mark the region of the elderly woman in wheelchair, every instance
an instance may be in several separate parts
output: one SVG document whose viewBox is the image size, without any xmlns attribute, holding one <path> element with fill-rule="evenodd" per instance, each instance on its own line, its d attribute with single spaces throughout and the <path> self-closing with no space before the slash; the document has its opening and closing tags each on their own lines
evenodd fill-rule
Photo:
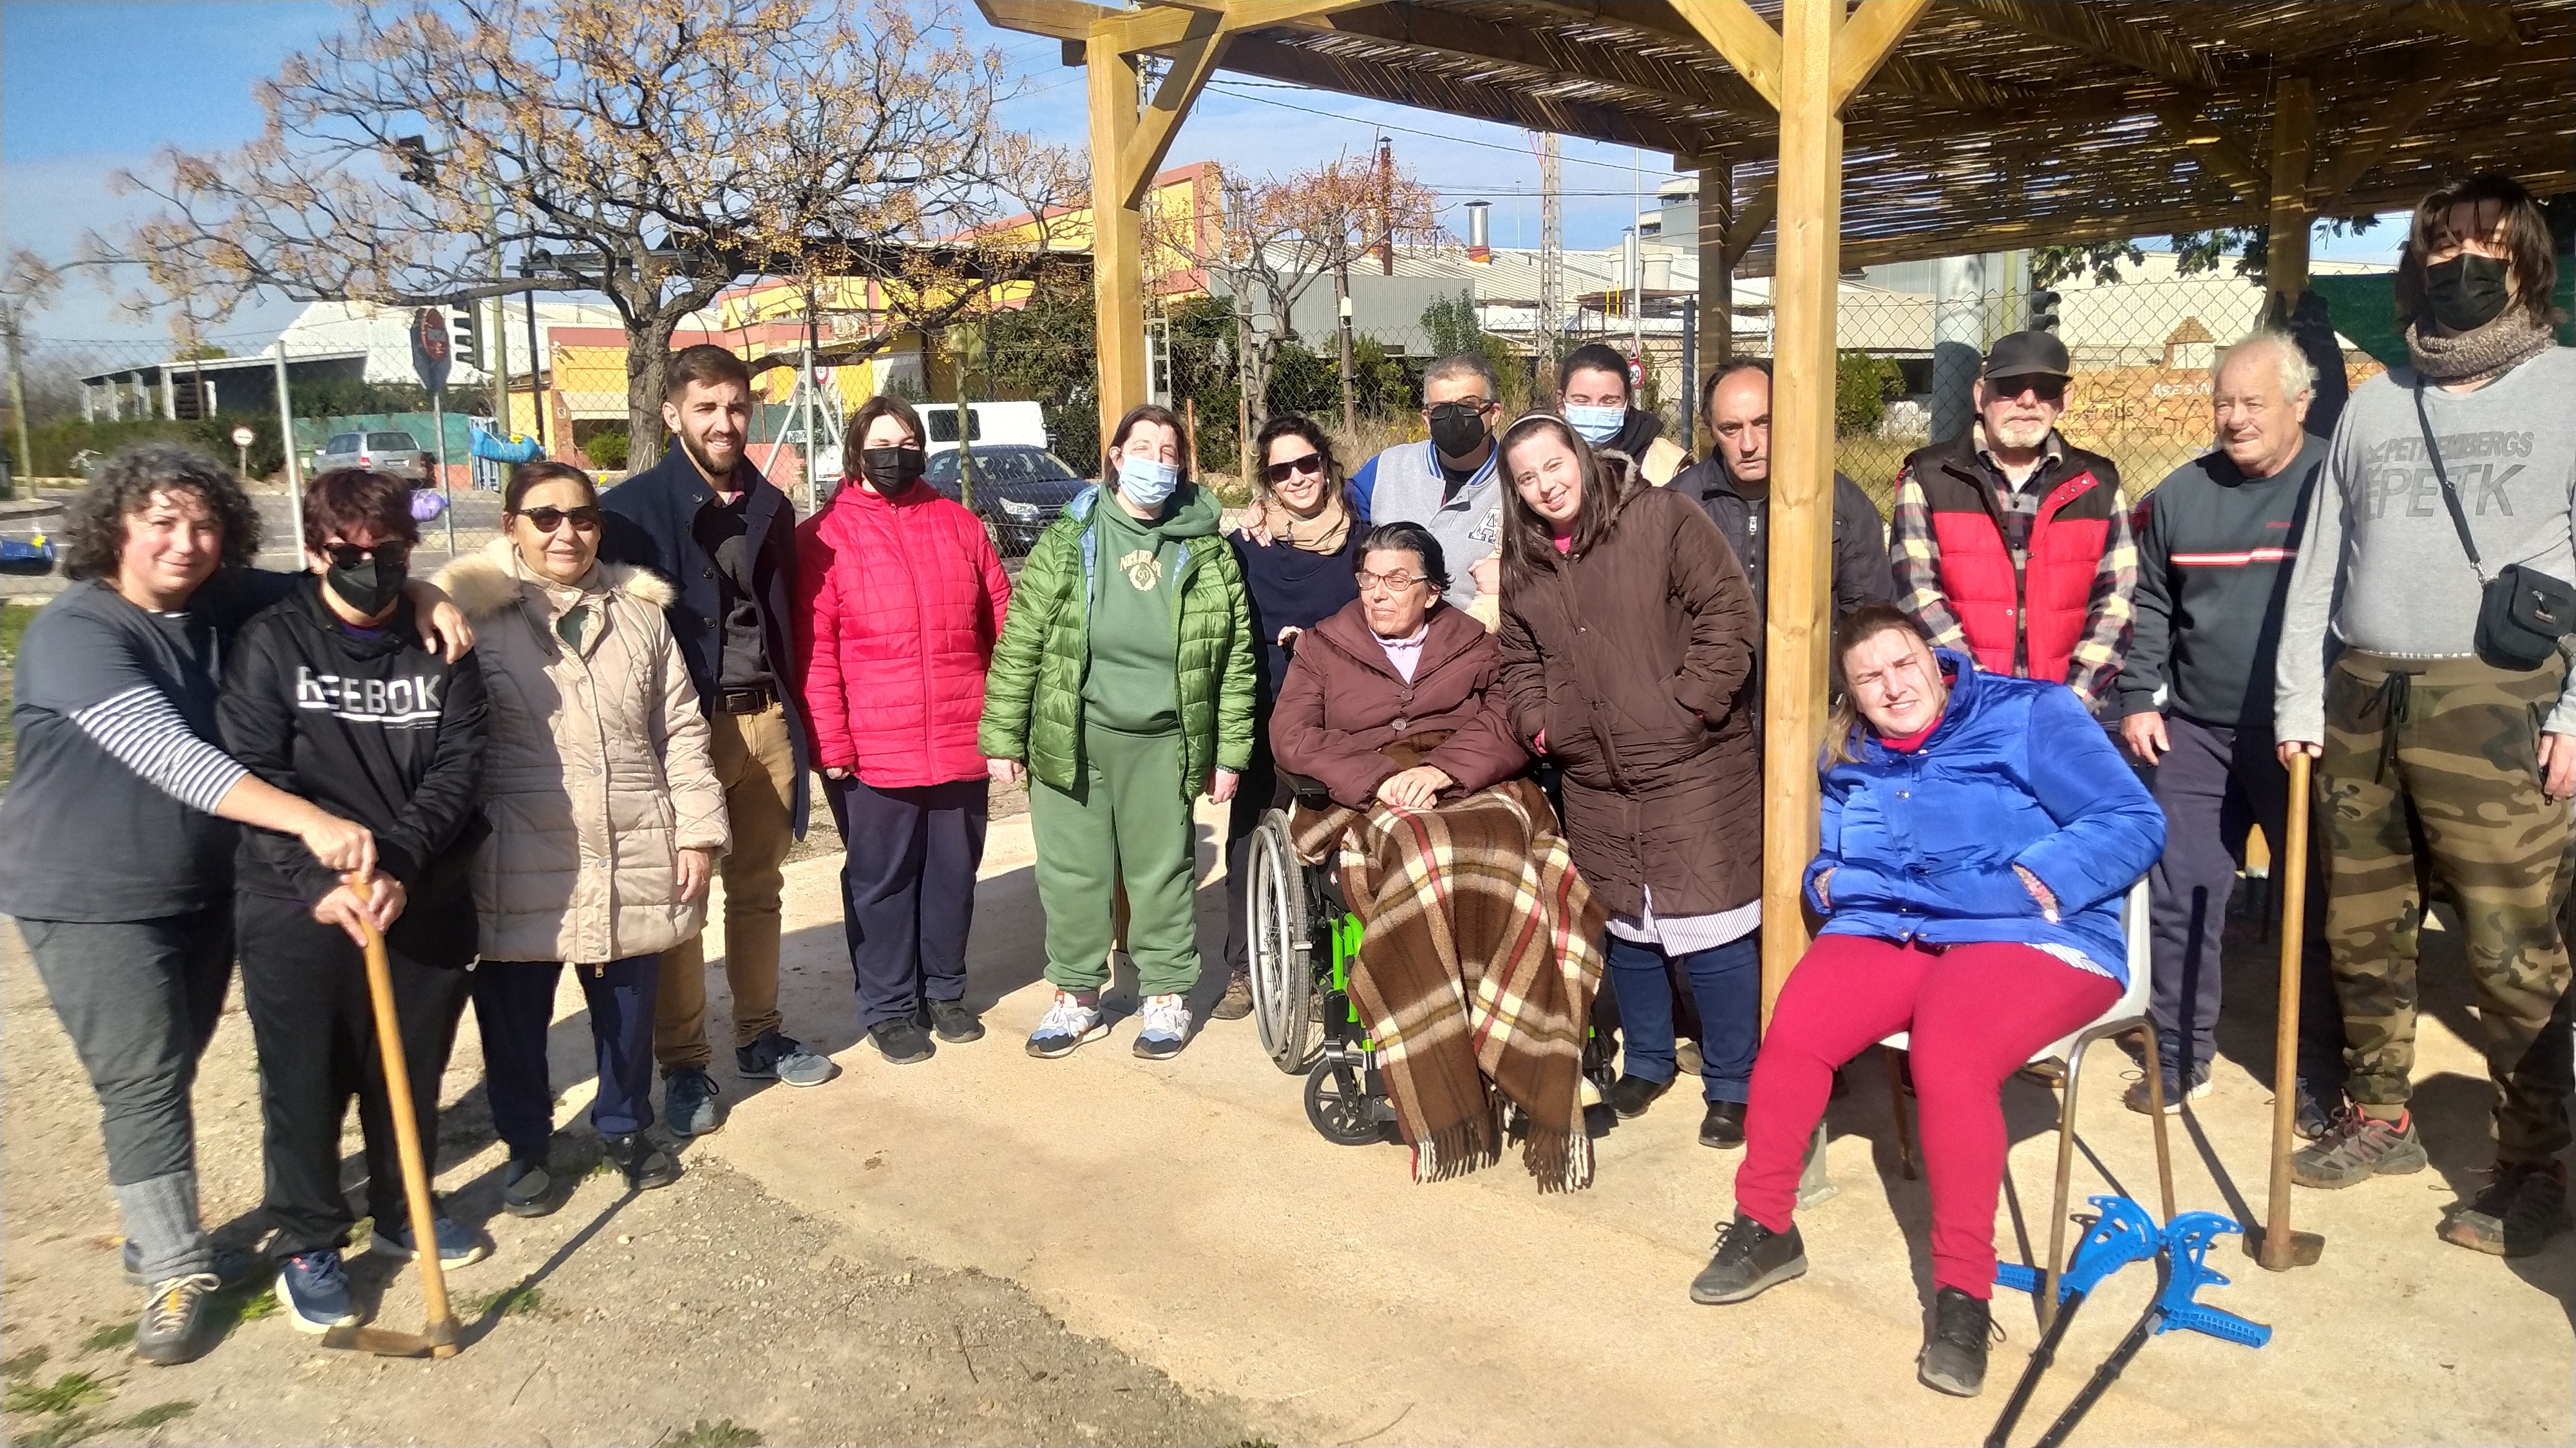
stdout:
<svg viewBox="0 0 2576 1448">
<path fill-rule="evenodd" d="M 1601 970 L 1601 913 L 1571 863 L 1500 697 L 1498 647 L 1479 622 L 1439 602 L 1449 580 L 1439 542 L 1419 523 L 1389 523 L 1372 530 L 1355 557 L 1360 598 L 1300 637 L 1270 726 L 1274 752 L 1296 801 L 1263 821 L 1253 851 L 1249 905 L 1255 1019 L 1265 1047 L 1284 1071 L 1308 1071 L 1311 1000 L 1320 993 L 1325 1040 L 1306 1087 L 1309 1116 L 1329 1139 L 1372 1142 L 1390 1120 L 1412 1150 L 1416 1180 L 1435 1180 L 1499 1160 L 1507 1105 L 1518 1113 L 1527 1165 L 1546 1190 L 1587 1184 L 1592 1160 L 1581 1116 L 1586 1023 Z"/>
<path fill-rule="evenodd" d="M 1806 872 L 1808 896 L 1827 921 L 1780 994 L 1752 1076 L 1745 1157 L 1735 1180 L 1736 1214 L 1691 1290 L 1699 1303 L 1738 1303 L 1807 1270 L 1792 1215 L 1805 1147 L 1825 1109 L 1834 1069 L 1876 1041 L 1908 1029 L 1930 1201 L 1934 1316 L 1917 1369 L 1927 1387 L 1965 1397 L 1980 1390 L 1992 1326 L 1988 1306 L 1998 1261 L 1992 1236 L 2008 1146 L 2000 1086 L 2037 1051 L 2091 1024 L 2122 997 L 2130 965 L 2120 914 L 2123 897 L 2162 852 L 2163 815 L 2072 692 L 2059 684 L 1979 672 L 1963 655 L 1931 648 L 1902 612 L 1870 604 L 1842 619 L 1834 651 L 1845 691 L 1827 731 L 1820 851 Z"/>
</svg>

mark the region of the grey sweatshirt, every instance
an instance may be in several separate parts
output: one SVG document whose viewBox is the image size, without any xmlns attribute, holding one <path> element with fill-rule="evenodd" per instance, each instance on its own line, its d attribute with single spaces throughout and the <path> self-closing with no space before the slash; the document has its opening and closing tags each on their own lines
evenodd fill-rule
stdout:
<svg viewBox="0 0 2576 1448">
<path fill-rule="evenodd" d="M 2336 430 L 2290 584 L 2277 659 L 2277 737 L 2311 743 L 2323 741 L 2323 682 L 2332 650 L 2341 646 L 2405 660 L 2471 657 L 2482 584 L 2466 558 L 2426 452 L 2415 409 L 2413 371 L 2400 368 L 2373 379 L 2355 393 Z M 2423 395 L 2431 428 L 2490 577 L 2507 564 L 2519 563 L 2561 580 L 2576 580 L 2576 348 L 2553 348 L 2476 391 L 2457 393 L 2428 386 Z M 2546 732 L 2576 733 L 2576 674 L 2543 726 Z"/>
</svg>

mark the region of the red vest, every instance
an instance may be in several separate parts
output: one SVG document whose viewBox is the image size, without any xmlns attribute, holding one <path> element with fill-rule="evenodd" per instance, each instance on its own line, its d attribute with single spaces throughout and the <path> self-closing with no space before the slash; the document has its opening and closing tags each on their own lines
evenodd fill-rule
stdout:
<svg viewBox="0 0 2576 1448">
<path fill-rule="evenodd" d="M 2107 459 L 2063 444 L 2032 481 L 2042 498 L 2019 561 L 2007 547 L 2001 503 L 1976 455 L 1973 434 L 1915 452 L 1905 465 L 1923 489 L 1940 558 L 1941 586 L 1964 629 L 1969 650 L 1987 671 L 2059 681 L 2068 678 L 2072 653 L 2084 633 L 2093 588 L 2119 487 L 2116 467 Z"/>
</svg>

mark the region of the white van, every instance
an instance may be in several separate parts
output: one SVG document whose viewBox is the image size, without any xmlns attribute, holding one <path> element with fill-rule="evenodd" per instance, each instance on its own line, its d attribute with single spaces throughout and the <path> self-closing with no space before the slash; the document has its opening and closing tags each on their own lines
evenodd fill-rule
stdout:
<svg viewBox="0 0 2576 1448">
<path fill-rule="evenodd" d="M 1020 444 L 1043 449 L 1049 445 L 1041 405 L 1035 401 L 969 402 L 966 440 L 978 445 Z M 926 403 L 915 406 L 928 433 L 924 448 L 931 457 L 955 450 L 960 442 L 957 404 Z"/>
</svg>

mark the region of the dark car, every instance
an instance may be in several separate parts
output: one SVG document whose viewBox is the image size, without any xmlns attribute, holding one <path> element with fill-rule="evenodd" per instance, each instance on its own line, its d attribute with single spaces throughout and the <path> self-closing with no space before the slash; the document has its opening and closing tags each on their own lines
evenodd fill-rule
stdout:
<svg viewBox="0 0 2576 1448">
<path fill-rule="evenodd" d="M 982 518 L 998 552 L 1005 557 L 1025 556 L 1041 534 L 1086 483 L 1073 468 L 1044 448 L 1025 445 L 976 446 L 972 451 L 973 509 Z M 960 500 L 961 453 L 952 449 L 929 458 L 926 477 L 933 488 L 953 500 Z"/>
</svg>

